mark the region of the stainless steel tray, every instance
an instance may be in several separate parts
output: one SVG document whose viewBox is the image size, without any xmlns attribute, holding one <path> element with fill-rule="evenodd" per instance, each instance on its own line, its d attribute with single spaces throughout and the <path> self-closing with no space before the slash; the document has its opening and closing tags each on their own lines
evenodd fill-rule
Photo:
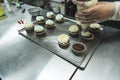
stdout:
<svg viewBox="0 0 120 80">
<path fill-rule="evenodd" d="M 75 21 L 67 18 L 65 18 L 64 22 L 60 24 L 57 24 L 56 22 L 55 27 L 56 27 L 55 30 L 49 30 L 45 28 L 46 36 L 40 37 L 35 37 L 37 36 L 33 33 L 29 34 L 28 35 L 24 29 L 19 30 L 19 33 L 28 39 L 43 47 L 48 50 L 55 54 L 71 63 L 76 66 L 80 68 L 80 69 L 84 69 L 88 63 L 97 47 L 101 40 L 102 39 L 101 34 L 102 33 L 98 33 L 96 34 L 94 39 L 90 41 L 86 41 L 82 39 L 81 38 L 80 36 L 76 37 L 71 37 L 70 35 L 70 46 L 68 48 L 64 49 L 60 47 L 59 46 L 57 40 L 58 35 L 65 33 L 65 34 L 69 35 L 68 28 L 70 25 L 75 24 L 76 24 Z M 74 55 L 71 49 L 72 48 L 72 44 L 76 43 L 74 42 L 82 42 L 87 46 L 87 50 L 86 51 L 83 55 L 79 56 Z"/>
</svg>

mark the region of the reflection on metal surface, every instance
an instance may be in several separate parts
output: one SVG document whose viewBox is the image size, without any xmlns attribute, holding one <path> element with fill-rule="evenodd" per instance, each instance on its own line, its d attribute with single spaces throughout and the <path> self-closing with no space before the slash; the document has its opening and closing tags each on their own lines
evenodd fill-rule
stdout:
<svg viewBox="0 0 120 80">
<path fill-rule="evenodd" d="M 74 72 L 72 71 L 75 70 L 73 66 L 69 66 L 71 65 L 68 63 L 66 63 L 67 66 L 62 65 L 59 63 L 65 64 L 65 61 L 61 59 L 54 56 L 52 58 L 43 70 L 37 78 L 36 80 L 68 80 L 70 78 L 71 74 L 70 72 Z M 64 72 L 60 72 L 63 70 L 64 70 Z M 53 64 L 55 65 L 50 65 Z M 68 72 L 69 70 L 69 74 Z"/>
<path fill-rule="evenodd" d="M 51 72 L 49 78 L 51 77 L 51 80 L 57 80 L 53 78 L 55 77 L 53 76 L 57 76 L 59 78 L 63 78 L 60 80 L 68 80 L 70 76 L 71 76 L 74 71 L 76 67 L 72 65 L 58 57 L 53 54 L 50 54 L 51 52 L 43 48 L 28 40 L 18 34 L 18 30 L 24 27 L 22 26 L 24 25 L 20 25 L 16 22 L 21 19 L 25 21 L 31 20 L 31 17 L 27 11 L 25 12 L 27 13 L 22 14 L 20 8 L 19 10 L 14 7 L 13 6 L 13 11 L 16 13 L 10 13 L 12 14 L 6 13 L 6 14 L 8 17 L 4 20 L 0 21 L 0 77 L 4 80 L 35 80 L 42 74 L 43 77 L 46 77 L 46 74 L 44 76 L 44 72 L 45 73 L 49 72 L 47 71 L 49 67 L 53 67 L 55 71 Z M 25 4 L 21 7 L 28 9 L 27 8 L 33 7 Z M 58 75 L 62 73 L 62 74 L 64 73 L 66 74 L 60 76 Z M 59 65 L 57 64 L 59 61 Z M 60 71 L 59 69 L 60 67 Z M 65 71 L 67 72 L 64 72 Z M 56 73 L 53 73 L 54 72 Z"/>
<path fill-rule="evenodd" d="M 15 35 L 18 35 L 16 34 L 18 32 L 16 31 L 16 26 L 17 24 L 16 23 L 12 25 L 12 27 L 10 25 L 9 28 L 7 28 L 9 30 L 0 38 L 0 40 L 2 43 L 0 43 L 0 45 L 3 45 L 9 42 L 10 45 L 12 42 L 14 43 L 20 39 L 16 39 L 16 36 Z M 16 40 L 14 41 L 14 40 Z M 4 26 L 3 26 L 4 27 Z M 16 32 L 16 33 L 15 32 Z"/>
<path fill-rule="evenodd" d="M 98 47 L 94 54 L 94 55 L 91 60 L 89 64 L 85 70 L 84 71 L 78 70 L 74 76 L 72 80 L 119 80 L 120 78 L 119 73 L 120 75 L 120 36 L 119 38 L 120 34 L 120 29 L 118 29 L 112 28 L 107 26 L 107 27 L 104 28 L 104 33 L 101 43 L 100 47 L 99 45 Z"/>
</svg>

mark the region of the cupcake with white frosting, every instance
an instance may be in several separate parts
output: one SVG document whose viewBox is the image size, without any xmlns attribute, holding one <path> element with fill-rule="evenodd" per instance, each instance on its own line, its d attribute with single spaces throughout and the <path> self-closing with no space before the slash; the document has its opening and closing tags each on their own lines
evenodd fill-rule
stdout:
<svg viewBox="0 0 120 80">
<path fill-rule="evenodd" d="M 73 36 L 74 36 L 78 35 L 79 31 L 79 29 L 77 25 L 71 25 L 68 30 L 69 30 L 69 33 Z"/>
<path fill-rule="evenodd" d="M 45 22 L 45 18 L 42 16 L 37 16 L 36 19 L 38 25 L 43 25 Z"/>
<path fill-rule="evenodd" d="M 94 39 L 94 36 L 91 32 L 87 31 L 81 31 L 81 35 L 83 39 L 87 40 L 91 40 Z"/>
<path fill-rule="evenodd" d="M 94 23 L 90 24 L 90 31 L 95 32 L 99 32 L 101 28 L 101 25 L 97 23 Z"/>
<path fill-rule="evenodd" d="M 43 26 L 37 25 L 36 25 L 34 29 L 35 34 L 36 36 L 40 36 L 46 33 L 45 32 L 45 31 Z"/>
<path fill-rule="evenodd" d="M 61 14 L 57 14 L 55 18 L 58 23 L 60 23 L 64 21 L 64 16 Z"/>
<path fill-rule="evenodd" d="M 46 16 L 48 17 L 46 18 L 53 19 L 54 19 L 55 15 L 54 12 L 47 12 Z"/>
<path fill-rule="evenodd" d="M 77 26 L 78 25 L 81 25 L 81 21 L 77 20 L 79 21 L 76 21 Z"/>
<path fill-rule="evenodd" d="M 53 20 L 48 19 L 45 23 L 47 29 L 52 29 L 56 27 L 54 26 L 55 24 Z"/>
<path fill-rule="evenodd" d="M 60 47 L 65 48 L 69 46 L 70 42 L 70 37 L 68 35 L 64 34 L 61 34 L 59 35 L 57 41 L 58 39 L 58 43 Z"/>
<path fill-rule="evenodd" d="M 34 24 L 31 22 L 27 22 L 24 24 L 24 28 L 28 33 L 33 32 L 34 32 Z"/>
</svg>

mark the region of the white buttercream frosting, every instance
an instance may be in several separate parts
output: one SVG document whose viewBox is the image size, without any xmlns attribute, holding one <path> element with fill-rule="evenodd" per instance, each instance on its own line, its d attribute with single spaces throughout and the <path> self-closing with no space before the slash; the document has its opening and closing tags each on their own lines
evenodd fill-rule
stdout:
<svg viewBox="0 0 120 80">
<path fill-rule="evenodd" d="M 55 18 L 58 22 L 59 21 L 63 19 L 65 17 L 61 14 L 57 14 Z"/>
<path fill-rule="evenodd" d="M 69 31 L 72 32 L 78 32 L 79 30 L 78 26 L 76 25 L 72 25 L 69 27 Z"/>
<path fill-rule="evenodd" d="M 90 23 L 90 28 L 97 29 L 95 28 L 100 29 L 101 27 L 101 25 L 97 23 L 92 23 L 91 25 Z"/>
<path fill-rule="evenodd" d="M 81 26 L 82 30 L 86 30 L 88 28 L 89 24 L 87 24 L 81 23 Z"/>
<path fill-rule="evenodd" d="M 81 21 L 77 20 L 79 21 L 76 21 L 76 24 L 81 25 Z"/>
<path fill-rule="evenodd" d="M 62 34 L 58 36 L 58 42 L 62 43 L 63 44 L 69 43 L 67 42 L 70 40 L 69 36 L 65 34 Z"/>
<path fill-rule="evenodd" d="M 54 25 L 54 21 L 49 19 L 46 21 L 46 25 Z"/>
<path fill-rule="evenodd" d="M 85 1 L 85 2 L 84 6 L 77 6 L 79 10 L 83 9 L 83 8 L 92 6 L 96 4 L 97 4 L 98 0 L 92 0 L 88 1 Z M 72 0 L 75 1 L 77 0 Z"/>
<path fill-rule="evenodd" d="M 24 25 L 25 30 L 26 29 L 30 29 L 34 27 L 34 24 L 31 22 L 26 22 Z"/>
<path fill-rule="evenodd" d="M 88 31 L 82 31 L 81 34 L 83 36 L 89 36 L 91 33 Z"/>
<path fill-rule="evenodd" d="M 47 16 L 48 18 L 52 18 L 54 16 L 54 12 L 47 12 Z"/>
<path fill-rule="evenodd" d="M 44 27 L 39 25 L 36 25 L 34 29 L 35 32 L 40 32 L 44 31 Z"/>
<path fill-rule="evenodd" d="M 44 17 L 42 16 L 37 16 L 36 19 L 38 21 L 40 21 L 44 20 Z"/>
</svg>

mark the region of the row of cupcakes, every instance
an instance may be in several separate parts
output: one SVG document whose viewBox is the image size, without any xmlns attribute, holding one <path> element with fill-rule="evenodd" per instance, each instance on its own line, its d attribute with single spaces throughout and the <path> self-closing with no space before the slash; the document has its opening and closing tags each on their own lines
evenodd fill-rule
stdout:
<svg viewBox="0 0 120 80">
<path fill-rule="evenodd" d="M 88 40 L 92 40 L 94 37 L 94 36 L 91 32 L 87 31 L 81 31 L 80 34 L 82 39 Z M 79 31 L 80 31 L 78 26 L 76 25 L 71 25 L 68 30 L 69 30 L 70 35 L 74 36 L 78 36 L 79 35 Z"/>
<path fill-rule="evenodd" d="M 86 45 L 84 43 L 80 42 L 77 42 L 72 45 L 72 50 L 75 55 L 81 55 L 82 52 L 83 54 L 86 50 Z M 70 44 L 70 36 L 69 36 L 66 34 L 60 34 L 58 37 L 58 42 L 59 46 L 65 48 L 69 46 Z M 81 32 L 81 37 L 86 40 L 90 40 L 94 39 L 94 34 L 93 34 L 89 31 L 81 31 L 80 34 Z M 79 30 L 80 31 L 78 26 L 76 25 L 71 25 L 68 30 L 69 30 L 69 33 L 74 36 L 79 34 Z M 101 26 L 99 24 L 95 23 L 94 23 L 90 25 L 91 30 L 96 31 L 94 32 L 98 32 L 101 28 Z"/>
<path fill-rule="evenodd" d="M 64 17 L 62 14 L 57 14 L 56 16 L 54 12 L 47 12 L 46 16 L 47 16 L 48 19 L 54 19 L 59 22 L 63 21 Z"/>
<path fill-rule="evenodd" d="M 103 31 L 103 29 L 100 24 L 96 23 L 91 23 L 93 24 L 90 24 L 88 28 L 86 29 L 88 30 L 85 30 L 81 31 L 82 38 L 86 39 L 87 40 L 92 40 L 94 38 L 94 34 L 92 33 L 96 33 L 95 34 L 101 31 L 102 29 Z M 79 21 L 77 21 L 77 25 L 78 25 L 80 29 L 82 29 L 81 26 L 81 22 Z"/>
<path fill-rule="evenodd" d="M 34 31 L 34 33 L 36 36 L 41 36 L 42 35 L 45 34 L 45 30 L 43 26 L 40 26 L 40 25 L 35 25 L 32 22 L 29 22 L 29 23 L 25 23 L 24 27 L 25 26 L 25 28 L 26 30 L 29 33 Z M 57 39 L 57 40 L 60 47 L 65 48 L 68 47 L 70 43 L 70 36 L 67 35 L 66 34 L 60 34 Z M 73 46 L 72 49 L 75 53 L 83 53 L 86 50 L 86 46 L 82 43 L 81 44 L 79 42 L 80 46 L 81 46 L 79 50 L 79 47 L 76 48 L 76 46 L 79 46 L 74 44 Z M 77 26 L 74 25 L 72 25 L 69 27 L 69 30 L 71 35 L 72 34 L 72 35 L 76 35 L 79 29 Z M 51 23 L 51 21 L 48 20 L 48 23 Z M 77 43 L 78 44 L 78 43 Z M 82 48 L 81 47 L 82 47 Z"/>
<path fill-rule="evenodd" d="M 52 19 L 52 21 L 55 17 L 56 22 L 60 23 L 63 22 L 64 18 L 65 17 L 61 14 L 57 14 L 56 17 L 53 12 L 49 12 L 48 14 L 47 12 L 47 17 L 48 19 Z M 36 18 L 37 24 L 41 25 L 45 23 L 45 17 L 43 16 L 37 16 Z"/>
<path fill-rule="evenodd" d="M 37 31 L 37 32 L 41 32 L 41 30 L 43 30 L 44 27 L 43 26 L 37 25 L 37 27 L 35 27 L 35 29 L 34 29 L 34 24 L 32 22 L 29 22 L 29 23 L 25 23 L 24 27 L 26 29 L 27 32 L 35 31 L 38 30 L 40 28 L 40 31 Z M 71 25 L 68 30 L 71 36 L 72 35 L 72 36 L 77 36 L 79 34 L 79 32 L 80 31 L 77 25 Z M 94 38 L 94 35 L 88 31 L 85 32 L 84 31 L 81 31 L 81 35 L 83 39 L 86 39 L 86 40 L 92 40 Z M 46 24 L 46 27 L 47 29 L 54 29 L 55 28 L 55 25 L 53 20 L 47 20 L 45 23 Z M 36 29 L 36 28 L 38 28 Z M 43 27 L 43 28 L 42 28 Z"/>
<path fill-rule="evenodd" d="M 27 32 L 31 32 L 32 31 L 33 32 L 34 30 L 34 34 L 37 36 L 40 36 L 44 34 L 45 34 L 45 30 L 43 26 L 37 25 L 33 26 L 35 25 L 31 22 L 28 24 L 29 23 L 25 24 L 25 28 Z M 60 47 L 65 48 L 69 46 L 70 42 L 70 36 L 69 36 L 65 34 L 61 34 L 59 35 L 57 40 Z M 76 54 L 82 53 L 86 50 L 86 46 L 82 43 L 78 42 L 80 43 L 74 44 L 73 44 L 72 48 L 73 52 L 78 53 Z M 77 25 L 71 25 L 68 30 L 70 31 L 68 32 L 72 35 L 77 35 L 79 33 L 79 29 Z M 47 22 L 48 24 L 52 23 L 51 20 L 48 20 Z M 79 47 L 76 47 L 77 46 Z"/>
<path fill-rule="evenodd" d="M 91 32 L 100 32 L 102 29 L 103 31 L 103 29 L 99 23 L 91 23 L 88 28 Z M 80 28 L 81 30 L 82 26 L 81 28 L 82 25 L 80 21 L 77 21 L 76 23 Z"/>
<path fill-rule="evenodd" d="M 78 26 L 76 25 L 72 25 L 70 26 L 69 26 L 68 30 L 70 35 L 75 36 L 79 35 L 79 32 L 81 36 L 81 38 L 82 38 L 86 40 L 92 40 L 94 37 L 94 35 L 88 31 L 85 32 L 83 31 L 80 32 L 80 31 Z M 59 35 L 58 40 L 60 45 L 63 44 L 63 46 L 67 46 L 69 44 L 70 40 L 68 35 L 62 34 L 63 35 Z"/>
<path fill-rule="evenodd" d="M 84 43 L 80 42 L 75 42 L 77 43 L 72 44 L 72 50 L 75 55 L 82 55 L 80 54 L 85 52 L 87 47 L 86 46 Z M 70 44 L 70 36 L 69 36 L 66 34 L 60 34 L 58 37 L 58 42 L 59 46 L 64 48 L 65 46 L 65 48 L 69 46 Z M 94 39 L 94 34 L 89 31 L 81 31 L 80 34 L 81 34 L 81 38 L 82 38 L 86 40 L 90 40 Z M 68 30 L 69 30 L 69 33 L 74 36 L 79 34 L 79 30 L 80 31 L 78 26 L 76 25 L 71 25 Z M 93 32 L 100 32 L 98 31 L 102 30 L 101 25 L 97 23 L 94 23 L 90 25 L 90 30 Z"/>
<path fill-rule="evenodd" d="M 72 49 L 71 49 L 75 55 L 79 56 L 80 55 L 84 53 L 85 53 L 86 49 L 86 45 L 84 43 L 80 42 L 76 42 L 72 44 Z M 69 36 L 66 34 L 60 34 L 57 39 L 58 43 L 61 48 L 67 48 L 70 44 L 70 36 Z"/>
<path fill-rule="evenodd" d="M 28 22 L 24 24 L 24 29 L 25 29 L 27 33 L 35 32 L 36 35 L 41 35 L 45 33 L 45 30 L 43 26 L 41 25 L 34 25 L 33 22 Z M 47 20 L 45 23 L 46 26 L 44 26 L 48 29 L 52 29 L 55 28 L 54 23 L 55 22 L 51 20 Z"/>
</svg>

